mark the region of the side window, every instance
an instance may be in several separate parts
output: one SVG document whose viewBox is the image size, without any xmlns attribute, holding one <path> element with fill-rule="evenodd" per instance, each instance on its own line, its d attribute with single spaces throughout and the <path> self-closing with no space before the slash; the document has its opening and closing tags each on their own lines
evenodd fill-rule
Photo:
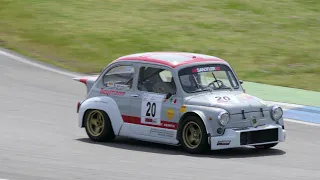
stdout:
<svg viewBox="0 0 320 180">
<path fill-rule="evenodd" d="M 163 82 L 171 82 L 172 78 L 172 75 L 170 71 L 166 70 L 165 70 L 163 71 L 162 71 L 159 73 L 160 77 L 161 78 Z"/>
<path fill-rule="evenodd" d="M 130 89 L 132 88 L 132 84 L 134 73 L 134 67 L 130 66 L 116 66 L 108 71 L 104 76 L 103 78 L 103 82 L 106 87 L 118 88 L 123 89 Z"/>
<path fill-rule="evenodd" d="M 176 92 L 176 88 L 175 83 L 173 79 L 172 74 L 171 72 L 165 69 L 149 67 L 141 67 L 139 72 L 138 85 L 138 90 L 143 91 L 152 92 L 162 94 L 169 94 L 167 93 L 175 94 Z"/>
</svg>

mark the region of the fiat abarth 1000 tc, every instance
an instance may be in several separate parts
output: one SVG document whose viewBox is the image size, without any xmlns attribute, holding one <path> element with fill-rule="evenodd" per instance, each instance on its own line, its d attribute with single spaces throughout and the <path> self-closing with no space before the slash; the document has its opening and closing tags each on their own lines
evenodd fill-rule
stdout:
<svg viewBox="0 0 320 180">
<path fill-rule="evenodd" d="M 79 116 L 78 126 L 85 129 L 88 136 L 94 141 L 111 141 L 117 136 L 121 136 L 141 140 L 172 145 L 181 145 L 183 149 L 190 153 L 200 153 L 204 151 L 249 146 L 262 149 L 267 149 L 273 147 L 279 143 L 285 141 L 286 133 L 284 126 L 282 107 L 268 105 L 259 98 L 246 94 L 242 86 L 242 81 L 238 79 L 235 72 L 225 60 L 212 56 L 194 53 L 178 52 L 150 52 L 133 54 L 121 57 L 108 64 L 100 75 L 74 78 L 86 85 L 86 99 L 78 103 L 77 110 Z"/>
</svg>

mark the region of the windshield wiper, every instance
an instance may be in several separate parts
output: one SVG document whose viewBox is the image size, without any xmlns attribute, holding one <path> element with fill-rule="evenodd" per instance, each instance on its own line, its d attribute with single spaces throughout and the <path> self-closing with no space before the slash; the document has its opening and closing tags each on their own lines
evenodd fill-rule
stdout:
<svg viewBox="0 0 320 180">
<path fill-rule="evenodd" d="M 190 91 L 190 93 L 199 92 L 206 91 L 210 91 L 211 93 L 212 89 L 210 88 L 205 88 L 203 89 L 199 89 L 192 91 Z"/>
<path fill-rule="evenodd" d="M 218 89 L 228 89 L 233 90 L 231 87 L 221 87 Z"/>
</svg>

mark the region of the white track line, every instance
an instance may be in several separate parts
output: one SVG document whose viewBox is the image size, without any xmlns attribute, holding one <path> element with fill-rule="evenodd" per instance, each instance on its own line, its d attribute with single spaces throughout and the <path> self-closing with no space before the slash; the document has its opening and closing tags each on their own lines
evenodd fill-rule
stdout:
<svg viewBox="0 0 320 180">
<path fill-rule="evenodd" d="M 302 105 L 296 104 L 292 104 L 280 102 L 268 101 L 266 101 L 267 103 L 274 104 L 281 106 L 286 106 L 292 108 L 300 108 L 305 109 L 311 111 L 320 111 L 320 107 L 315 107 Z"/>
<path fill-rule="evenodd" d="M 320 124 L 313 123 L 301 121 L 297 120 L 289 119 L 284 118 L 284 121 L 288 121 L 289 122 L 301 124 L 313 126 L 320 127 Z"/>
<path fill-rule="evenodd" d="M 73 73 L 69 72 L 62 71 L 55 68 L 52 68 L 44 65 L 38 64 L 40 63 L 33 62 L 24 58 L 20 57 L 4 51 L 0 50 L 0 54 L 4 56 L 8 57 L 14 60 L 24 63 L 37 67 L 41 69 L 47 70 L 53 72 L 64 75 L 72 77 L 76 77 L 77 75 Z"/>
<path fill-rule="evenodd" d="M 10 53 L 6 52 L 2 50 L 0 50 L 0 54 L 4 56 L 6 56 L 10 58 L 18 61 L 24 63 L 46 70 L 60 74 L 72 77 L 76 77 L 79 76 L 74 73 L 62 71 L 54 68 L 39 64 L 40 63 L 33 62 L 24 58 L 20 57 Z M 303 124 L 307 125 L 316 126 L 320 127 L 320 124 L 311 123 L 307 122 L 300 121 L 289 119 L 285 119 L 285 121 L 287 121 L 295 123 Z M 292 106 L 300 106 L 298 105 L 293 105 L 293 103 Z M 287 104 L 290 105 L 291 105 L 291 104 Z M 2 180 L 1 178 L 0 180 Z"/>
</svg>

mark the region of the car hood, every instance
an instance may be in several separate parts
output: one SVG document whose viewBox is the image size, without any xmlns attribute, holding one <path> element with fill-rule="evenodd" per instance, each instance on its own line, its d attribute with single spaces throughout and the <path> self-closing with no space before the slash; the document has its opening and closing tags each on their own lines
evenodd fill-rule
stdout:
<svg viewBox="0 0 320 180">
<path fill-rule="evenodd" d="M 197 95 L 190 97 L 186 100 L 186 105 L 194 105 L 212 107 L 221 108 L 226 110 L 231 114 L 237 114 L 242 113 L 243 109 L 245 113 L 248 112 L 254 112 L 261 111 L 261 107 L 264 111 L 269 109 L 267 105 L 263 100 L 245 93 L 241 92 L 235 92 L 229 91 L 217 92 L 213 92 L 202 94 Z"/>
</svg>

